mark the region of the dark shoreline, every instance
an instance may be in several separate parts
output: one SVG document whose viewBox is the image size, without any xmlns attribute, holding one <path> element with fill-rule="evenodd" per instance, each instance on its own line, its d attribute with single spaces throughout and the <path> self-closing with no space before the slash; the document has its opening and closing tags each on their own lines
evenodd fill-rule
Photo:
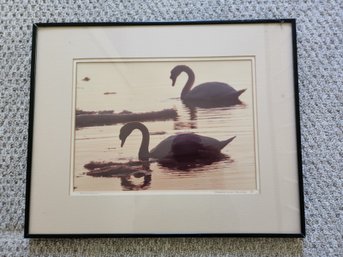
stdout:
<svg viewBox="0 0 343 257">
<path fill-rule="evenodd" d="M 174 119 L 178 116 L 176 110 L 172 109 L 165 109 L 160 111 L 140 113 L 124 113 L 94 112 L 90 112 L 78 114 L 76 116 L 75 126 L 78 128 L 96 126 L 112 125 L 118 123 L 123 123 L 133 121 L 144 121 L 167 120 Z"/>
</svg>

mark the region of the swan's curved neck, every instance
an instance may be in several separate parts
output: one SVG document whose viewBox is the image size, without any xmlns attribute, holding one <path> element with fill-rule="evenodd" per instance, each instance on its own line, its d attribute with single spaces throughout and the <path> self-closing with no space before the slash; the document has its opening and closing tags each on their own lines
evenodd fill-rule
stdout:
<svg viewBox="0 0 343 257">
<path fill-rule="evenodd" d="M 188 79 L 181 93 L 181 99 L 184 99 L 191 89 L 191 88 L 193 85 L 195 80 L 195 76 L 193 71 L 192 70 L 192 69 L 187 66 L 182 66 L 183 69 L 182 70 L 188 75 Z"/>
<path fill-rule="evenodd" d="M 149 132 L 146 126 L 138 122 L 134 122 L 127 124 L 127 129 L 130 131 L 129 135 L 133 130 L 137 129 L 141 131 L 142 135 L 142 139 L 138 154 L 139 160 L 145 161 L 149 160 L 149 143 L 150 137 Z"/>
</svg>

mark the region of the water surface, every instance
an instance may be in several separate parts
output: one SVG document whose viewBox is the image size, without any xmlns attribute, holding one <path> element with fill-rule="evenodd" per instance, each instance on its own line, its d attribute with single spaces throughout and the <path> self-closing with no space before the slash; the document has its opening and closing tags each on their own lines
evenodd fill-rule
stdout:
<svg viewBox="0 0 343 257">
<path fill-rule="evenodd" d="M 157 111 L 169 108 L 177 110 L 178 116 L 175 120 L 142 122 L 147 126 L 151 134 L 150 139 L 150 149 L 169 136 L 185 132 L 190 132 L 223 140 L 236 136 L 234 140 L 221 151 L 225 155 L 222 160 L 206 165 L 195 165 L 195 167 L 164 167 L 156 162 L 150 164 L 151 175 L 143 177 L 97 178 L 85 175 L 87 171 L 83 166 L 91 161 L 102 162 L 114 162 L 125 163 L 138 160 L 138 151 L 142 137 L 140 132 L 136 130 L 128 137 L 123 148 L 120 148 L 119 131 L 123 124 L 83 128 L 75 130 L 74 159 L 74 188 L 75 192 L 102 191 L 145 190 L 212 190 L 245 191 L 256 190 L 257 178 L 256 174 L 253 109 L 252 70 L 251 64 L 248 60 L 236 61 L 193 61 L 187 60 L 186 64 L 195 71 L 195 84 L 210 81 L 219 81 L 228 83 L 238 90 L 247 88 L 246 92 L 241 95 L 242 104 L 229 107 L 207 108 L 189 108 L 183 104 L 179 97 L 183 86 L 188 78 L 184 73 L 178 79 L 175 87 L 171 87 L 170 70 L 181 61 L 158 62 L 100 63 L 87 62 L 78 64 L 77 71 L 76 98 L 76 108 L 85 111 L 94 111 L 113 110 L 117 113 L 124 111 L 137 112 Z"/>
</svg>

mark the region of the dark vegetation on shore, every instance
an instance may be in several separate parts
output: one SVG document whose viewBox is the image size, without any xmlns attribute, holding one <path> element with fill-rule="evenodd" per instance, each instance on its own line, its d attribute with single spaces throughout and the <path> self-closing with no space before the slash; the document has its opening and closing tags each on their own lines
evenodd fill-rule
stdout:
<svg viewBox="0 0 343 257">
<path fill-rule="evenodd" d="M 163 109 L 165 110 L 158 111 L 138 113 L 133 113 L 128 111 L 124 111 L 120 113 L 114 113 L 114 111 L 110 110 L 101 111 L 97 112 L 93 111 L 88 111 L 76 110 L 76 128 L 88 127 L 93 126 L 97 126 L 112 125 L 118 123 L 123 123 L 133 121 L 148 121 L 165 120 L 176 119 L 177 115 L 176 110 L 172 109 Z"/>
</svg>

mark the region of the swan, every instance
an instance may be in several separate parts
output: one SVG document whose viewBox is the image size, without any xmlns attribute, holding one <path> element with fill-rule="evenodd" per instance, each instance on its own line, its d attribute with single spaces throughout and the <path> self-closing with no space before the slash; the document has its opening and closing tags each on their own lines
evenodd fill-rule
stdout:
<svg viewBox="0 0 343 257">
<path fill-rule="evenodd" d="M 172 80 L 172 86 L 175 86 L 176 80 L 179 75 L 184 72 L 188 75 L 188 79 L 181 93 L 181 100 L 189 105 L 199 107 L 210 107 L 229 106 L 242 103 L 241 102 L 238 97 L 247 89 L 236 90 L 229 85 L 225 83 L 219 82 L 209 82 L 203 83 L 195 87 L 191 90 L 195 80 L 195 76 L 193 70 L 189 67 L 185 65 L 176 65 L 171 71 L 170 79 Z"/>
<path fill-rule="evenodd" d="M 136 129 L 140 130 L 142 134 L 142 139 L 138 155 L 139 160 L 143 161 L 147 161 L 151 158 L 159 160 L 170 159 L 199 158 L 199 157 L 206 158 L 211 155 L 220 154 L 220 151 L 235 138 L 235 136 L 223 141 L 220 141 L 216 139 L 191 133 L 187 133 L 170 136 L 163 140 L 155 147 L 149 151 L 149 145 L 150 137 L 149 132 L 146 126 L 139 122 L 131 122 L 124 125 L 120 130 L 119 138 L 121 141 L 121 147 L 124 146 L 126 138 Z"/>
</svg>

